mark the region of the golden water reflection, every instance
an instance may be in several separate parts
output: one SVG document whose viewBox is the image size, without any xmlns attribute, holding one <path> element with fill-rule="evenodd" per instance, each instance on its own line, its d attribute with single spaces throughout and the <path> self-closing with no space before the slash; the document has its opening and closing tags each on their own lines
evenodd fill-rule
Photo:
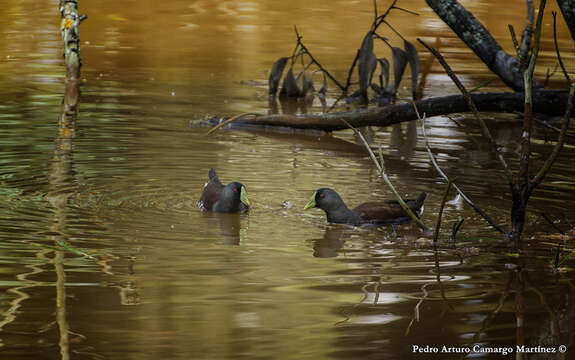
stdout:
<svg viewBox="0 0 575 360">
<path fill-rule="evenodd" d="M 350 204 L 391 197 L 351 132 L 330 135 L 229 131 L 205 137 L 206 128 L 188 126 L 204 117 L 268 110 L 266 82 L 269 68 L 278 57 L 289 55 L 296 41 L 292 25 L 297 25 L 312 53 L 341 80 L 345 77 L 356 50 L 374 15 L 369 1 L 291 1 L 80 1 L 80 12 L 90 16 L 81 26 L 83 66 L 82 102 L 75 137 L 63 164 L 53 158 L 63 86 L 57 1 L 5 0 L 0 25 L 0 120 L 4 125 L 0 137 L 0 256 L 3 266 L 0 282 L 0 354 L 11 359 L 57 359 L 64 348 L 72 359 L 132 358 L 145 359 L 229 359 L 409 358 L 412 344 L 464 346 L 474 341 L 502 347 L 522 341 L 573 345 L 573 271 L 554 272 L 551 266 L 558 242 L 568 251 L 573 248 L 573 237 L 557 237 L 536 211 L 532 211 L 523 261 L 512 256 L 492 231 L 454 196 L 445 209 L 445 232 L 437 259 L 442 273 L 438 276 L 433 249 L 416 227 L 353 229 L 325 226 L 325 216 L 319 211 L 304 213 L 301 209 L 315 188 L 326 186 L 335 187 Z M 478 142 L 476 126 L 462 117 L 430 119 L 429 138 L 440 162 L 467 192 L 501 223 L 507 220 L 509 199 L 506 181 L 497 175 L 498 163 Z M 433 222 L 444 186 L 430 165 L 414 123 L 366 132 L 383 146 L 390 175 L 402 194 L 429 193 L 424 220 Z M 412 43 L 418 36 L 438 46 L 467 85 L 473 86 L 493 76 L 421 1 L 400 0 L 400 6 L 420 13 L 419 17 L 396 11 L 389 21 Z M 215 167 L 224 181 L 241 180 L 247 187 L 255 206 L 250 214 L 222 216 L 197 212 L 195 204 L 210 167 Z M 533 199 L 533 210 L 543 209 L 556 219 L 569 216 L 575 196 L 572 165 L 573 145 L 569 142 L 553 173 Z M 523 1 L 515 0 L 501 4 L 487 1 L 463 1 L 509 52 L 508 22 L 520 30 L 524 22 Z M 426 96 L 454 93 L 456 89 L 422 50 L 422 65 L 431 67 L 424 92 Z M 489 121 L 498 142 L 514 162 L 516 132 L 509 125 Z M 66 206 L 48 202 L 57 165 L 64 165 Z M 573 42 L 561 20 L 559 42 L 569 71 L 575 71 Z M 97 257 L 97 262 L 72 253 L 53 253 L 54 239 L 64 239 L 72 245 Z M 552 43 L 546 37 L 538 75 L 555 64 Z M 537 166 L 550 147 L 542 130 L 534 147 Z M 462 218 L 466 221 L 455 244 L 448 243 L 449 227 Z M 67 311 L 55 311 L 55 301 L 64 299 Z M 526 323 L 523 334 L 516 333 L 517 317 Z M 486 89 L 503 90 L 497 80 Z M 322 109 L 317 99 L 307 111 Z M 379 43 L 376 50 L 383 55 L 388 50 Z M 393 43 L 399 40 L 393 33 L 385 30 Z M 548 15 L 557 5 L 549 1 Z"/>
</svg>

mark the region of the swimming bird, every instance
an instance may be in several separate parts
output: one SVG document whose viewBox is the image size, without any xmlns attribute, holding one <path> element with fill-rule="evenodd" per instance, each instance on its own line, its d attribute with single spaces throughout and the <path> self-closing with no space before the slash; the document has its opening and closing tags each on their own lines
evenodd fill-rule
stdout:
<svg viewBox="0 0 575 360">
<path fill-rule="evenodd" d="M 196 205 L 203 211 L 208 211 L 230 213 L 243 212 L 249 210 L 250 204 L 245 187 L 240 182 L 232 182 L 224 186 L 220 181 L 214 169 L 212 168 L 208 172 L 209 180 L 205 185 L 201 196 Z"/>
<path fill-rule="evenodd" d="M 357 226 L 370 224 L 377 225 L 402 223 L 410 220 L 409 216 L 396 200 L 390 200 L 379 202 L 369 202 L 363 203 L 352 209 L 349 209 L 337 192 L 329 188 L 320 188 L 314 194 L 311 199 L 303 209 L 319 208 L 325 211 L 327 217 L 327 221 L 331 223 L 339 223 Z M 416 214 L 420 213 L 423 209 L 423 205 L 426 197 L 426 192 L 422 192 L 413 200 L 404 200 L 407 206 Z"/>
</svg>

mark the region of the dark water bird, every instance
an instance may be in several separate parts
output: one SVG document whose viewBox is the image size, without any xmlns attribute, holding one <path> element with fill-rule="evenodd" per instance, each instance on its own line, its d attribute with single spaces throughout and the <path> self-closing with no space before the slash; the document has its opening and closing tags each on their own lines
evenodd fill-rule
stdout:
<svg viewBox="0 0 575 360">
<path fill-rule="evenodd" d="M 208 211 L 230 213 L 243 212 L 248 210 L 250 205 L 245 187 L 240 182 L 232 182 L 224 186 L 220 181 L 214 169 L 213 168 L 209 170 L 209 180 L 205 185 L 201 196 L 196 205 L 203 211 Z"/>
<path fill-rule="evenodd" d="M 398 202 L 394 200 L 390 200 L 379 202 L 369 202 L 363 203 L 352 209 L 349 209 L 337 192 L 332 189 L 326 188 L 321 188 L 316 191 L 304 209 L 305 210 L 316 207 L 324 210 L 327 216 L 327 222 L 334 223 L 349 224 L 354 226 L 371 224 L 375 225 L 394 224 L 406 222 L 411 219 L 407 213 L 401 207 Z M 422 211 L 426 193 L 422 192 L 413 200 L 408 199 L 404 201 L 409 208 L 417 215 Z"/>
</svg>

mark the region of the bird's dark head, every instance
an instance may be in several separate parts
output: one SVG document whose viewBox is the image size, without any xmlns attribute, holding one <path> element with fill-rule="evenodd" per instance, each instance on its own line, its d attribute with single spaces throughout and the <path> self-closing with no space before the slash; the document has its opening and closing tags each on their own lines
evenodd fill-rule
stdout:
<svg viewBox="0 0 575 360">
<path fill-rule="evenodd" d="M 236 201 L 244 204 L 245 206 L 249 207 L 250 203 L 247 196 L 247 192 L 245 188 L 241 183 L 237 182 L 233 182 L 226 185 L 222 191 L 222 198 L 227 199 L 233 199 L 235 203 Z"/>
<path fill-rule="evenodd" d="M 304 210 L 316 207 L 321 209 L 327 212 L 333 210 L 337 209 L 345 205 L 343 201 L 337 192 L 332 189 L 328 188 L 319 188 L 314 194 L 310 200 L 304 208 Z"/>
</svg>

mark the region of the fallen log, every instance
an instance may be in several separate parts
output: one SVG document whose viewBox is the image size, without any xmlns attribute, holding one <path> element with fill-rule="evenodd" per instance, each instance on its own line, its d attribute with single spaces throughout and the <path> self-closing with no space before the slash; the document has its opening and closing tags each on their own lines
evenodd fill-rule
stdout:
<svg viewBox="0 0 575 360">
<path fill-rule="evenodd" d="M 412 103 L 402 103 L 364 110 L 332 113 L 310 114 L 300 114 L 296 115 L 284 114 L 261 115 L 252 118 L 238 119 L 228 126 L 263 126 L 284 127 L 298 129 L 309 129 L 331 131 L 349 129 L 344 120 L 354 127 L 373 126 L 387 126 L 407 121 L 418 120 Z M 522 112 L 524 107 L 524 94 L 517 92 L 494 92 L 492 93 L 476 93 L 471 95 L 473 101 L 480 112 L 494 112 L 507 113 Z M 462 95 L 448 95 L 450 96 L 435 97 L 417 101 L 416 105 L 420 112 L 428 117 L 458 113 L 468 112 L 469 108 L 466 101 Z M 542 90 L 533 92 L 533 112 L 553 116 L 560 116 L 564 114 L 567 102 L 568 92 L 555 90 Z"/>
</svg>

